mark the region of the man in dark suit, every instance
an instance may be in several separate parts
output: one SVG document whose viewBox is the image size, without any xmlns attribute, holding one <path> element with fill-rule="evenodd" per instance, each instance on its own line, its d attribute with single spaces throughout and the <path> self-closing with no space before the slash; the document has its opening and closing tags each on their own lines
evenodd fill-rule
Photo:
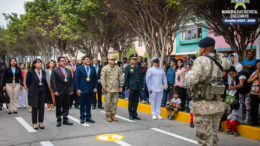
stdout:
<svg viewBox="0 0 260 146">
<path fill-rule="evenodd" d="M 101 99 L 102 95 L 102 88 L 101 84 L 100 75 L 102 68 L 103 67 L 99 65 L 98 60 L 99 59 L 95 58 L 93 60 L 93 67 L 95 68 L 97 77 L 98 79 L 98 86 L 97 91 L 98 97 L 98 101 L 97 101 L 96 96 L 96 93 L 93 94 L 92 109 L 95 109 L 97 104 L 97 103 L 98 102 L 98 108 L 100 109 L 104 109 L 102 106 L 102 97 Z"/>
<path fill-rule="evenodd" d="M 95 69 L 94 67 L 90 65 L 91 63 L 90 57 L 88 56 L 84 56 L 82 62 L 83 60 L 83 65 L 79 66 L 75 74 L 75 86 L 78 97 L 79 95 L 80 107 L 80 123 L 83 124 L 85 119 L 86 121 L 87 122 L 94 123 L 96 122 L 91 119 L 91 105 L 93 98 L 94 91 L 95 92 L 97 92 L 98 84 L 98 80 Z"/>
<path fill-rule="evenodd" d="M 73 125 L 73 123 L 69 122 L 67 117 L 69 112 L 69 109 L 70 95 L 72 95 L 74 90 L 73 88 L 74 88 L 73 80 L 71 72 L 69 69 L 65 68 L 65 57 L 59 57 L 58 60 L 58 65 L 60 66 L 52 70 L 51 78 L 51 82 L 53 90 L 54 96 L 55 94 L 56 107 L 57 127 L 60 127 L 62 122 L 61 118 L 63 115 L 63 124 L 68 125 Z"/>
<path fill-rule="evenodd" d="M 139 120 L 141 120 L 140 119 L 137 114 L 138 100 L 139 102 L 140 93 L 141 89 L 142 91 L 144 90 L 143 81 L 144 81 L 142 71 L 141 66 L 137 64 L 137 54 L 132 54 L 130 57 L 131 61 L 131 65 L 128 65 L 125 69 L 125 74 L 124 81 L 125 79 L 124 85 L 127 90 L 128 90 L 129 96 L 128 108 L 129 114 L 129 119 L 134 120 L 134 119 Z"/>
<path fill-rule="evenodd" d="M 76 109 L 79 109 L 79 97 L 76 92 L 75 88 L 74 86 L 74 91 L 72 95 L 70 97 L 70 104 L 69 106 L 71 109 L 73 102 L 74 99 L 75 103 L 74 105 Z M 73 76 L 75 79 L 75 73 L 79 65 L 77 65 L 77 62 L 76 57 L 72 57 L 71 59 L 71 63 L 69 65 L 72 67 L 73 71 Z"/>
</svg>

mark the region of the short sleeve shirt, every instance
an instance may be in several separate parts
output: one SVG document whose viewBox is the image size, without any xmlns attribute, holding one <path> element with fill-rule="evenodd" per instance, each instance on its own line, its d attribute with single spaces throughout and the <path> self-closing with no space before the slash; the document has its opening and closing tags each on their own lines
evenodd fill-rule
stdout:
<svg viewBox="0 0 260 146">
<path fill-rule="evenodd" d="M 185 74 L 182 74 L 185 72 L 185 68 L 183 66 L 183 68 L 176 70 L 175 68 L 175 82 L 177 86 L 182 86 L 184 82 L 184 78 Z"/>
<path fill-rule="evenodd" d="M 181 101 L 180 98 L 176 99 L 174 97 L 171 101 L 172 104 L 173 102 L 173 107 L 177 107 L 178 104 L 182 102 Z"/>
<path fill-rule="evenodd" d="M 256 65 L 257 59 L 253 59 L 249 61 L 250 60 L 246 59 L 244 60 L 243 60 L 241 64 L 244 65 L 251 65 L 249 64 L 253 65 L 253 69 L 250 70 L 252 74 L 255 70 L 256 69 Z"/>
</svg>

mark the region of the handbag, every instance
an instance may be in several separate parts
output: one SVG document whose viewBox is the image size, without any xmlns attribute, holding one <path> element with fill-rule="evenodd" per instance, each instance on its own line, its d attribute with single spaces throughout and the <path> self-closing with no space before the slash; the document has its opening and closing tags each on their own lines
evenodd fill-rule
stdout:
<svg viewBox="0 0 260 146">
<path fill-rule="evenodd" d="M 0 94 L 0 103 L 10 103 L 10 99 L 6 92 L 1 91 L 3 92 Z"/>
</svg>

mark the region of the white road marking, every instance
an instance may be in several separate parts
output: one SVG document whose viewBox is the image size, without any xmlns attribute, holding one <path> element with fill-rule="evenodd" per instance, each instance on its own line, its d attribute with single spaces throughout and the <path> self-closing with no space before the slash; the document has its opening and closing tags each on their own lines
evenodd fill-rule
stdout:
<svg viewBox="0 0 260 146">
<path fill-rule="evenodd" d="M 122 146 L 133 146 L 121 140 L 118 141 L 113 141 L 116 143 Z"/>
<path fill-rule="evenodd" d="M 174 137 L 177 138 L 190 142 L 196 144 L 198 144 L 197 141 L 190 139 L 189 139 L 185 137 L 181 136 L 168 132 L 161 130 L 157 128 L 150 128 L 153 130 L 166 134 Z"/>
<path fill-rule="evenodd" d="M 6 103 L 3 103 L 3 107 L 8 111 L 7 106 L 6 108 Z"/>
<path fill-rule="evenodd" d="M 29 132 L 38 132 L 34 129 L 33 128 L 33 127 L 28 124 L 22 117 L 15 117 L 18 122 Z"/>
<path fill-rule="evenodd" d="M 49 141 L 44 141 L 40 142 L 41 145 L 44 146 L 55 146 Z"/>
<path fill-rule="evenodd" d="M 69 115 L 68 114 L 68 118 L 78 123 L 79 125 L 80 123 L 80 120 L 77 119 Z M 83 126 L 91 126 L 89 124 L 83 123 L 85 124 L 81 124 Z"/>
<path fill-rule="evenodd" d="M 114 116 L 123 120 L 125 120 L 129 122 L 137 122 L 132 120 L 116 115 Z M 105 113 L 105 111 L 101 111 L 99 112 Z"/>
</svg>

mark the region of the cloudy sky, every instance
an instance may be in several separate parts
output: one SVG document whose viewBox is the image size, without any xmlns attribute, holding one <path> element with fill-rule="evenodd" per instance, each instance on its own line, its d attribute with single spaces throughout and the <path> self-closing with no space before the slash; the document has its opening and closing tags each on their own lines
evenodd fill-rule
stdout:
<svg viewBox="0 0 260 146">
<path fill-rule="evenodd" d="M 25 13 L 24 8 L 24 3 L 27 1 L 34 1 L 32 0 L 0 0 L 0 26 L 2 26 L 6 27 L 7 22 L 2 14 L 2 13 L 11 14 L 13 12 L 18 14 L 22 14 Z"/>
</svg>

